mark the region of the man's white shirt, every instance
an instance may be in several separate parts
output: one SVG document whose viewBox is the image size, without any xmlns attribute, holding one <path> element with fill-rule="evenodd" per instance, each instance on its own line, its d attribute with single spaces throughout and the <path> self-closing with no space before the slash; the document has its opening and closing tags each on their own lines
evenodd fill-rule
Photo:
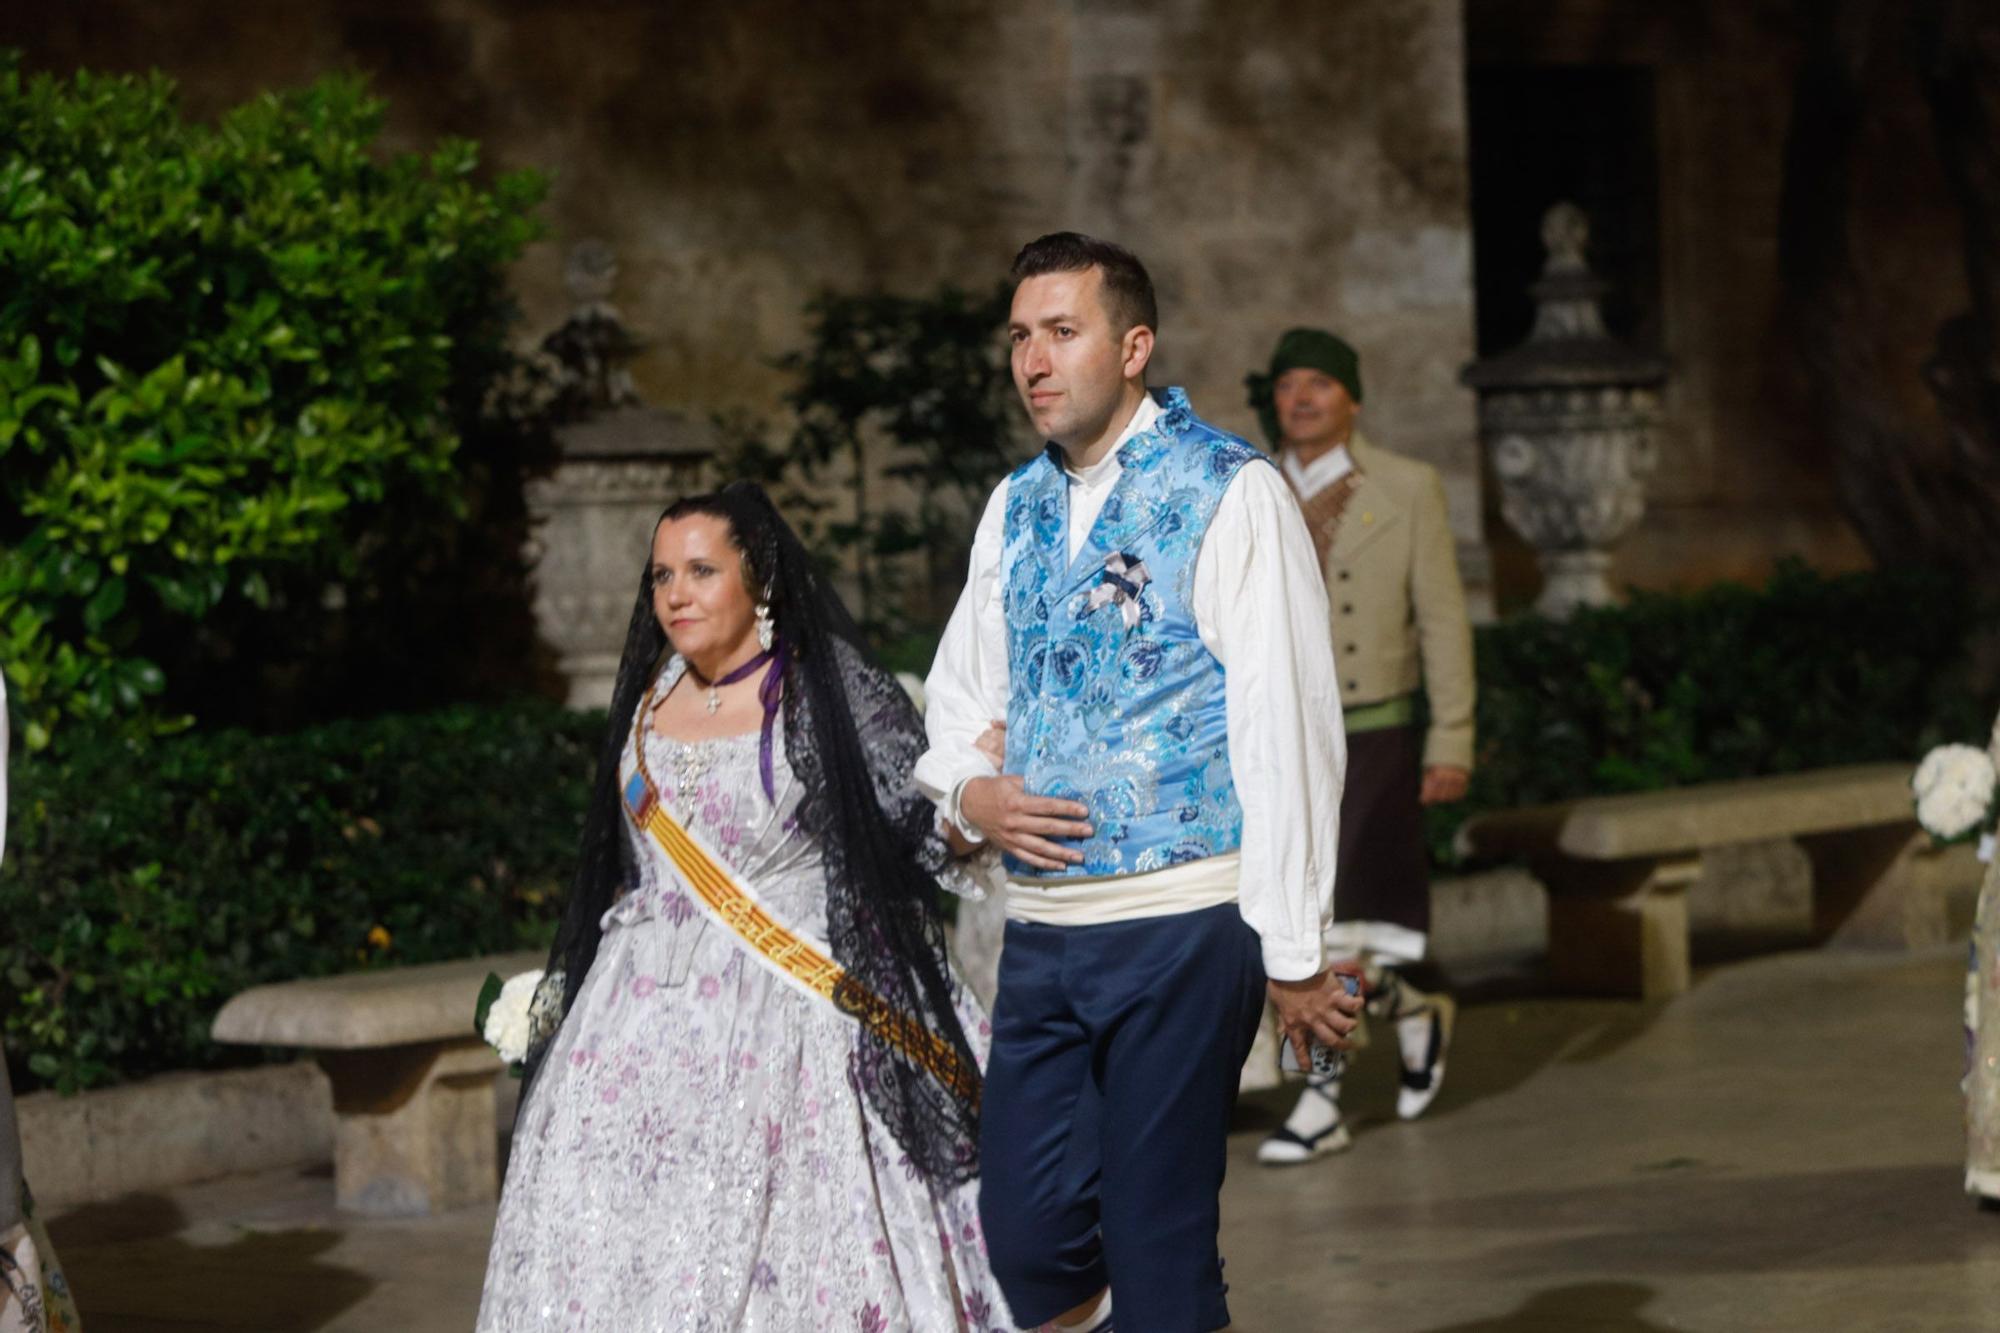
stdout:
<svg viewBox="0 0 2000 1333">
<path fill-rule="evenodd" d="M 1229 757 L 1244 822 L 1239 851 L 1152 872 L 1112 877 L 1010 878 L 1009 918 L 1067 925 L 1093 924 L 1186 912 L 1233 901 L 1260 937 L 1265 969 L 1274 980 L 1301 980 L 1322 967 L 1322 933 L 1331 918 L 1345 747 L 1323 575 L 1297 503 L 1277 469 L 1253 462 L 1238 469 L 1216 509 L 1197 557 L 1192 609 L 1202 642 L 1224 666 Z M 965 781 L 996 771 L 973 744 L 991 723 L 1007 717 L 1009 681 L 1001 563 L 1008 484 L 1003 480 L 990 499 L 975 534 L 967 584 L 945 630 L 925 691 L 929 749 L 916 765 L 915 782 L 969 838 L 980 835 L 959 816 L 958 797 Z M 1069 469 L 1069 553 L 1079 552 L 1122 471 L 1116 446 L 1082 472 Z M 1161 410 L 1148 394 L 1119 438 L 1117 446 L 1151 426 Z"/>
<path fill-rule="evenodd" d="M 1300 496 L 1310 499 L 1354 470 L 1354 463 L 1347 444 L 1343 442 L 1321 454 L 1309 464 L 1300 464 L 1296 451 L 1289 449 L 1283 451 L 1280 460 L 1280 467 L 1293 484 Z"/>
</svg>

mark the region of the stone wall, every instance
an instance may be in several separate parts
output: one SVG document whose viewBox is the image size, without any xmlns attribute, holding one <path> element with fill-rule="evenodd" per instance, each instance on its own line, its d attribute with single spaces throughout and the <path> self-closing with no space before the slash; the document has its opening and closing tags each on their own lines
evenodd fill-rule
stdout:
<svg viewBox="0 0 2000 1333">
<path fill-rule="evenodd" d="M 1239 432 L 1255 431 L 1240 383 L 1286 325 L 1309 321 L 1343 329 L 1365 354 L 1371 434 L 1446 469 L 1457 531 L 1474 542 L 1480 522 L 1473 402 L 1454 377 L 1472 353 L 1462 42 L 1458 0 L 1334 0 L 1304 7 L 1267 0 L 1031 0 L 1001 5 L 955 0 L 814 5 L 768 0 L 304 0 L 284 5 L 82 0 L 0 15 L 0 39 L 38 68 L 165 69 L 202 113 L 336 69 L 362 68 L 391 100 L 390 140 L 420 146 L 447 132 L 479 138 L 500 165 L 553 171 L 552 233 L 517 273 L 529 329 L 543 331 L 566 314 L 560 256 L 587 235 L 610 240 L 622 260 L 618 304 L 653 343 L 632 368 L 642 393 L 662 406 L 773 415 L 783 379 L 770 360 L 801 342 L 803 301 L 819 288 L 925 290 L 945 280 L 974 288 L 998 281 L 1020 242 L 1069 226 L 1120 238 L 1149 261 L 1161 293 L 1163 326 L 1155 381 L 1185 383 L 1202 413 Z"/>
<path fill-rule="evenodd" d="M 1164 304 L 1157 379 L 1185 383 L 1205 415 L 1251 433 L 1240 381 L 1286 325 L 1309 320 L 1342 329 L 1365 354 L 1370 433 L 1444 467 L 1460 538 L 1477 542 L 1482 505 L 1471 396 L 1454 379 L 1474 351 L 1464 75 L 1469 64 L 1639 64 L 1656 73 L 1662 340 L 1674 367 L 1651 511 L 1620 554 L 1615 580 L 1659 588 L 1762 575 L 1786 553 L 1836 570 L 1867 563 L 1837 504 L 1803 389 L 1788 367 L 1778 326 L 1777 217 L 1800 4 L 1792 0 L 1700 0 L 1672 7 L 1588 0 L 1336 0 L 1310 5 L 1214 0 L 911 0 L 826 6 L 783 0 L 303 0 L 291 5 L 76 0 L 0 12 L 0 39 L 37 68 L 165 69 L 202 114 L 330 70 L 362 69 L 391 100 L 389 140 L 408 147 L 457 133 L 484 141 L 496 163 L 552 171 L 551 233 L 516 274 L 530 332 L 563 317 L 562 252 L 584 236 L 610 240 L 623 262 L 618 304 L 653 341 L 633 368 L 642 393 L 662 406 L 778 418 L 783 376 L 770 362 L 803 340 L 803 302 L 820 288 L 926 290 L 945 280 L 976 288 L 997 280 L 1022 239 L 1065 225 L 1122 238 L 1153 266 Z M 1955 220 L 1927 148 L 1922 107 L 1908 88 L 1883 90 L 1908 110 L 1869 151 L 1862 181 L 1878 246 L 1883 355 L 1921 400 L 1915 369 L 1942 314 L 1962 299 Z M 1495 517 L 1485 520 L 1508 601 L 1533 594 L 1531 567 Z"/>
</svg>

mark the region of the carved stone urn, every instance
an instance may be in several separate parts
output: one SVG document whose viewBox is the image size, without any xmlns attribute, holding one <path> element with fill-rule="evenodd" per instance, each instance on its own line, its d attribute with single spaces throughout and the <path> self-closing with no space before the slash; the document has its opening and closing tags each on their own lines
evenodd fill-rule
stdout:
<svg viewBox="0 0 2000 1333">
<path fill-rule="evenodd" d="M 538 362 L 549 382 L 542 391 L 549 400 L 559 461 L 551 472 L 526 487 L 532 534 L 525 552 L 532 568 L 534 614 L 541 638 L 555 650 L 568 706 L 582 709 L 608 705 L 647 555 L 646 543 L 657 514 L 678 496 L 706 488 L 707 465 L 716 448 L 712 427 L 687 415 L 643 404 L 624 365 L 641 346 L 609 300 L 618 267 L 608 245 L 586 241 L 571 252 L 565 277 L 574 308 L 569 320 L 543 341 Z"/>
<path fill-rule="evenodd" d="M 1462 380 L 1479 392 L 1481 433 L 1500 492 L 1504 520 L 1536 549 L 1544 583 L 1535 609 L 1560 620 L 1580 606 L 1606 605 L 1617 601 L 1607 577 L 1612 547 L 1636 525 L 1645 510 L 1645 482 L 1656 466 L 1657 389 L 1668 373 L 1664 359 L 1635 350 L 1606 332 L 1599 303 L 1609 284 L 1591 273 L 1584 257 L 1589 234 L 1587 217 L 1575 205 L 1562 202 L 1546 213 L 1541 232 L 1548 256 L 1542 275 L 1532 289 L 1537 305 L 1533 327 L 1523 345 L 1467 367 Z"/>
</svg>

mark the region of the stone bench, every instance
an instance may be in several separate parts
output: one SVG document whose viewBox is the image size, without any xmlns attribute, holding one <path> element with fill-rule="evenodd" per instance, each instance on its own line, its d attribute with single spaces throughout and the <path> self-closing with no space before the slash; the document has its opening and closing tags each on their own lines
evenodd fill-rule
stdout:
<svg viewBox="0 0 2000 1333">
<path fill-rule="evenodd" d="M 421 1215 L 494 1200 L 498 1193 L 494 1079 L 503 1065 L 472 1028 L 478 993 L 489 971 L 507 977 L 545 965 L 545 953 L 515 954 L 263 985 L 238 994 L 225 1004 L 211 1028 L 214 1041 L 236 1044 L 306 1048 L 312 1052 L 331 1083 L 335 1121 L 336 1200 L 342 1209 L 378 1216 Z"/>
<path fill-rule="evenodd" d="M 1946 898 L 1956 879 L 1979 876 L 1968 847 L 1935 850 L 1915 822 L 1910 786 L 1912 764 L 1869 764 L 1645 793 L 1593 798 L 1476 816 L 1459 832 L 1458 851 L 1485 860 L 1521 860 L 1548 890 L 1549 959 L 1555 981 L 1571 990 L 1651 998 L 1684 991 L 1690 978 L 1687 886 L 1698 876 L 1703 852 L 1739 844 L 1784 838 L 1795 840 L 1812 865 L 1814 936 L 1823 942 L 1880 947 L 1923 947 L 1947 939 Z"/>
</svg>

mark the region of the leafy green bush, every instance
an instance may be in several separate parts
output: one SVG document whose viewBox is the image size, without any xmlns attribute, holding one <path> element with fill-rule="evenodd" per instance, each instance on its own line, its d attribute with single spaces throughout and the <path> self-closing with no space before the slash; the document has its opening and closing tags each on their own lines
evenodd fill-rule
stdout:
<svg viewBox="0 0 2000 1333">
<path fill-rule="evenodd" d="M 604 715 L 569 713 L 545 703 L 335 723 L 282 737 L 207 732 L 149 742 L 77 731 L 58 751 L 13 757 L 11 826 L 0 888 L 0 1024 L 21 1085 L 78 1089 L 155 1071 L 241 1062 L 251 1054 L 210 1044 L 206 1034 L 216 1008 L 250 985 L 385 964 L 435 961 L 546 944 L 571 866 Z"/>
<path fill-rule="evenodd" d="M 854 578 L 857 618 L 881 641 L 922 639 L 921 625 L 944 620 L 950 605 L 925 604 L 924 594 L 956 590 L 963 577 L 967 539 L 991 490 L 1019 459 L 1022 418 L 1014 396 L 1003 335 L 1012 289 L 1004 285 L 974 296 L 948 285 L 916 297 L 874 293 L 823 293 L 808 306 L 809 345 L 778 363 L 797 378 L 784 400 L 796 415 L 792 433 L 774 446 L 755 428 L 735 422 L 724 474 L 775 479 L 780 500 L 808 542 Z"/>
<path fill-rule="evenodd" d="M 1982 621 L 1969 590 L 1935 571 L 1907 569 L 1829 578 L 1789 563 L 1761 590 L 1723 584 L 1689 595 L 1638 593 L 1626 606 L 1583 611 L 1564 624 L 1526 615 L 1477 632 L 1479 760 L 1467 801 L 1429 811 L 1433 859 L 1451 865 L 1450 839 L 1464 819 L 1482 810 L 1871 761 L 1912 760 L 1940 740 L 1985 736 L 1996 701 L 1971 677 L 1968 651 Z"/>
<path fill-rule="evenodd" d="M 503 273 L 537 229 L 529 214 L 543 187 L 528 173 L 481 183 L 473 144 L 446 142 L 427 157 L 376 153 L 384 108 L 354 80 L 331 79 L 302 92 L 262 97 L 209 125 L 186 122 L 164 77 L 22 77 L 16 57 L 0 56 L 0 648 L 29 749 L 45 746 L 62 715 L 97 721 L 139 716 L 167 685 L 160 645 L 192 640 L 206 617 L 253 614 L 280 601 L 317 605 L 325 585 L 391 556 L 382 536 L 447 515 L 459 499 L 454 453 L 504 355 L 502 338 L 512 313 Z"/>
</svg>

